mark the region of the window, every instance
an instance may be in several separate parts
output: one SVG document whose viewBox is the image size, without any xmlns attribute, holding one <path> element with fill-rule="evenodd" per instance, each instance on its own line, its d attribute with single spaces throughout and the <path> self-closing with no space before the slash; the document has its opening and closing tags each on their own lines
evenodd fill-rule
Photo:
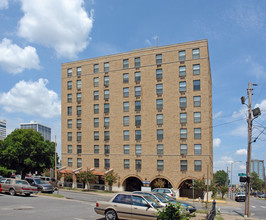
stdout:
<svg viewBox="0 0 266 220">
<path fill-rule="evenodd" d="M 124 154 L 130 154 L 130 147 L 131 146 L 127 145 L 122 146 L 124 147 Z"/>
<path fill-rule="evenodd" d="M 99 71 L 99 64 L 94 64 L 94 73 L 98 73 Z"/>
<path fill-rule="evenodd" d="M 140 57 L 136 57 L 138 58 L 135 58 L 135 67 L 140 67 L 141 63 Z"/>
<path fill-rule="evenodd" d="M 164 168 L 164 161 L 162 160 L 157 160 L 157 170 L 163 170 Z"/>
<path fill-rule="evenodd" d="M 98 100 L 99 98 L 99 91 L 94 91 L 94 100 Z"/>
<path fill-rule="evenodd" d="M 94 114 L 100 113 L 99 112 L 99 104 L 94 104 Z"/>
<path fill-rule="evenodd" d="M 68 113 L 68 115 L 72 115 L 72 107 L 68 107 L 67 111 Z"/>
<path fill-rule="evenodd" d="M 104 125 L 105 127 L 109 127 L 110 125 L 110 118 L 109 117 L 105 117 L 104 120 Z"/>
<path fill-rule="evenodd" d="M 194 64 L 193 67 L 193 75 L 199 75 L 200 73 L 200 64 Z"/>
<path fill-rule="evenodd" d="M 187 144 L 181 144 L 180 147 L 180 154 L 182 155 L 186 155 L 187 153 Z"/>
<path fill-rule="evenodd" d="M 141 160 L 135 160 L 135 165 L 137 170 L 140 170 L 141 168 Z"/>
<path fill-rule="evenodd" d="M 193 100 L 194 107 L 198 107 L 201 106 L 201 96 L 195 96 L 194 95 Z"/>
<path fill-rule="evenodd" d="M 129 169 L 130 167 L 130 160 L 128 159 L 124 159 L 124 167 L 125 169 Z"/>
<path fill-rule="evenodd" d="M 77 82 L 77 89 L 81 89 L 81 80 L 77 80 L 76 84 Z"/>
<path fill-rule="evenodd" d="M 201 112 L 194 112 L 194 123 L 200 123 L 201 121 Z"/>
<path fill-rule="evenodd" d="M 99 145 L 94 145 L 94 154 L 99 154 Z"/>
<path fill-rule="evenodd" d="M 180 107 L 182 108 L 186 108 L 187 104 L 187 98 L 185 97 L 180 97 Z"/>
<path fill-rule="evenodd" d="M 98 77 L 94 77 L 93 79 L 93 83 L 94 87 L 98 87 L 99 85 L 99 78 Z"/>
<path fill-rule="evenodd" d="M 97 140 L 99 140 L 99 131 L 94 131 L 94 138 L 95 142 Z"/>
<path fill-rule="evenodd" d="M 81 67 L 77 67 L 77 76 L 81 76 L 82 72 L 82 68 Z"/>
<path fill-rule="evenodd" d="M 67 126 L 68 128 L 72 128 L 72 119 L 68 119 L 67 122 Z"/>
<path fill-rule="evenodd" d="M 81 93 L 77 93 L 77 102 L 81 102 L 82 98 L 82 94 Z"/>
<path fill-rule="evenodd" d="M 129 126 L 129 116 L 124 116 L 123 119 L 123 126 Z"/>
<path fill-rule="evenodd" d="M 94 118 L 94 127 L 99 127 L 99 118 Z"/>
<path fill-rule="evenodd" d="M 157 154 L 159 155 L 163 155 L 164 151 L 164 149 L 163 144 L 158 144 L 157 147 Z"/>
<path fill-rule="evenodd" d="M 127 87 L 125 88 L 123 88 L 123 97 L 129 97 L 129 88 Z"/>
<path fill-rule="evenodd" d="M 72 94 L 67 94 L 67 99 L 68 103 L 71 103 L 72 101 Z"/>
<path fill-rule="evenodd" d="M 104 90 L 104 99 L 109 99 L 109 90 Z"/>
<path fill-rule="evenodd" d="M 162 140 L 163 138 L 163 129 L 157 129 L 157 140 Z"/>
<path fill-rule="evenodd" d="M 104 76 L 104 86 L 109 86 L 109 76 Z"/>
<path fill-rule="evenodd" d="M 82 137 L 82 133 L 81 132 L 77 132 L 77 141 L 81 141 Z"/>
<path fill-rule="evenodd" d="M 181 160 L 180 163 L 181 167 L 181 171 L 186 171 L 187 169 L 187 160 Z"/>
<path fill-rule="evenodd" d="M 81 107 L 82 106 L 77 106 L 77 115 L 81 115 L 82 112 Z"/>
<path fill-rule="evenodd" d="M 135 147 L 135 151 L 136 155 L 141 155 L 142 151 L 142 145 L 136 145 Z"/>
<path fill-rule="evenodd" d="M 186 66 L 180 66 L 179 69 L 179 76 L 182 77 L 186 76 Z"/>
<path fill-rule="evenodd" d="M 72 158 L 68 158 L 68 167 L 72 167 Z"/>
<path fill-rule="evenodd" d="M 110 145 L 104 145 L 104 154 L 110 154 Z"/>
<path fill-rule="evenodd" d="M 159 110 L 163 109 L 163 99 L 157 99 L 156 102 L 156 106 L 157 110 Z"/>
<path fill-rule="evenodd" d="M 128 59 L 124 59 L 123 62 L 123 69 L 128 69 L 129 67 L 129 60 Z"/>
<path fill-rule="evenodd" d="M 68 145 L 68 153 L 72 153 L 72 145 Z"/>
<path fill-rule="evenodd" d="M 195 160 L 194 163 L 194 170 L 197 171 L 201 171 L 202 169 L 202 161 L 200 160 Z"/>
<path fill-rule="evenodd" d="M 67 134 L 68 138 L 68 141 L 72 141 L 72 132 L 68 132 Z"/>
<path fill-rule="evenodd" d="M 104 168 L 110 168 L 110 159 L 104 159 Z"/>
<path fill-rule="evenodd" d="M 104 64 L 104 72 L 108 72 L 109 70 L 109 63 L 107 62 L 105 63 Z"/>
<path fill-rule="evenodd" d="M 197 49 L 193 49 L 192 52 L 193 56 L 191 57 L 194 59 L 199 59 L 200 57 L 200 52 L 198 47 Z"/>
<path fill-rule="evenodd" d="M 157 84 L 156 87 L 156 94 L 158 95 L 162 95 L 163 93 L 163 84 Z"/>
<path fill-rule="evenodd" d="M 130 140 L 129 139 L 129 130 L 125 130 L 124 132 L 123 130 L 123 135 L 124 141 Z"/>
<path fill-rule="evenodd" d="M 135 82 L 140 82 L 141 80 L 141 72 L 135 72 Z"/>
<path fill-rule="evenodd" d="M 186 81 L 183 81 L 179 83 L 179 91 L 182 92 L 186 92 Z"/>
<path fill-rule="evenodd" d="M 163 123 L 163 114 L 157 114 L 157 125 L 162 125 Z"/>
<path fill-rule="evenodd" d="M 135 89 L 135 97 L 141 96 L 141 87 L 140 86 L 136 86 Z"/>
<path fill-rule="evenodd" d="M 186 59 L 186 51 L 179 51 L 179 61 L 185 61 Z"/>
<path fill-rule="evenodd" d="M 196 139 L 200 139 L 201 137 L 201 128 L 194 128 L 194 138 Z"/>
<path fill-rule="evenodd" d="M 72 68 L 68 68 L 70 69 L 67 69 L 67 76 L 70 77 L 72 76 Z"/>
<path fill-rule="evenodd" d="M 163 74 L 162 69 L 156 69 L 156 78 L 157 80 L 162 79 Z"/>
<path fill-rule="evenodd" d="M 135 140 L 141 140 L 141 130 L 136 130 L 135 133 Z"/>
<path fill-rule="evenodd" d="M 129 74 L 128 73 L 124 73 L 123 76 L 123 83 L 128 83 L 129 81 Z"/>
<path fill-rule="evenodd" d="M 200 80 L 194 80 L 193 83 L 193 90 L 195 91 L 199 91 L 200 89 Z"/>
<path fill-rule="evenodd" d="M 105 103 L 104 106 L 104 113 L 109 113 L 109 103 Z"/>
<path fill-rule="evenodd" d="M 187 113 L 180 113 L 180 123 L 186 123 L 187 121 Z"/>
<path fill-rule="evenodd" d="M 99 168 L 99 159 L 94 159 L 94 166 L 95 168 Z"/>
<path fill-rule="evenodd" d="M 181 130 L 180 128 L 180 138 L 182 139 L 186 139 L 187 137 L 187 129 L 186 128 L 182 128 Z"/>
<path fill-rule="evenodd" d="M 110 131 L 104 131 L 104 140 L 106 141 L 110 140 Z"/>
<path fill-rule="evenodd" d="M 159 65 L 157 64 L 162 64 L 162 54 L 157 54 L 156 57 L 156 64 Z"/>
<path fill-rule="evenodd" d="M 72 89 L 72 81 L 68 81 L 67 84 L 67 88 L 68 90 Z"/>
<path fill-rule="evenodd" d="M 135 111 L 140 111 L 141 109 L 141 101 L 135 101 Z"/>
<path fill-rule="evenodd" d="M 195 144 L 194 147 L 194 154 L 197 155 L 201 155 L 202 153 L 202 149 L 201 144 Z"/>
<path fill-rule="evenodd" d="M 123 110 L 124 112 L 128 112 L 129 110 L 129 102 L 123 102 Z"/>
<path fill-rule="evenodd" d="M 81 154 L 82 152 L 82 145 L 77 145 L 77 154 Z"/>
<path fill-rule="evenodd" d="M 82 120 L 81 119 L 77 119 L 76 124 L 77 122 L 77 128 L 81 128 L 82 124 Z"/>
</svg>

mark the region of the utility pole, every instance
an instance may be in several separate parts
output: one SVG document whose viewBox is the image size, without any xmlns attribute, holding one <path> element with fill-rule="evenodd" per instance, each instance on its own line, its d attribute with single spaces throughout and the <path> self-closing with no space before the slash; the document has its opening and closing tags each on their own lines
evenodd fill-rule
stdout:
<svg viewBox="0 0 266 220">
<path fill-rule="evenodd" d="M 57 160 L 56 147 L 57 147 L 56 140 L 56 134 L 55 136 L 55 166 L 54 171 L 56 186 L 58 191 L 57 192 L 59 195 L 59 187 L 57 181 Z"/>
<path fill-rule="evenodd" d="M 229 180 L 228 175 L 229 175 L 228 171 L 228 167 L 227 165 L 227 170 L 226 183 L 226 187 L 229 188 Z M 229 192 L 228 190 L 227 197 L 229 197 Z"/>
</svg>

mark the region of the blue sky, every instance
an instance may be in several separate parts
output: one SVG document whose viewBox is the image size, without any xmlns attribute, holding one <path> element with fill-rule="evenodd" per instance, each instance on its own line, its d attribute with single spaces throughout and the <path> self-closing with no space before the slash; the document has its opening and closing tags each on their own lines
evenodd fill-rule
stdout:
<svg viewBox="0 0 266 220">
<path fill-rule="evenodd" d="M 266 124 L 266 42 L 266 1 L 258 0 L 226 0 L 222 1 L 208 0 L 192 0 L 188 1 L 174 0 L 163 1 L 155 0 L 150 1 L 136 0 L 86 0 L 0 0 L 0 120 L 6 120 L 8 133 L 19 127 L 20 123 L 36 121 L 51 127 L 53 139 L 57 140 L 59 154 L 61 145 L 60 123 L 61 95 L 61 63 L 128 51 L 156 45 L 155 37 L 159 37 L 159 45 L 165 45 L 203 39 L 208 39 L 213 88 L 213 113 L 214 163 L 214 172 L 229 167 L 231 162 L 240 160 L 243 162 L 234 164 L 233 174 L 245 171 L 247 144 L 247 107 L 240 102 L 240 96 L 247 96 L 248 81 L 259 85 L 253 88 L 252 106 L 261 107 L 262 115 L 253 121 L 253 138 L 259 137 L 252 147 L 252 158 L 266 160 L 265 142 L 266 138 L 266 131 L 262 132 Z M 237 178 L 235 174 L 233 182 L 238 182 Z"/>
</svg>

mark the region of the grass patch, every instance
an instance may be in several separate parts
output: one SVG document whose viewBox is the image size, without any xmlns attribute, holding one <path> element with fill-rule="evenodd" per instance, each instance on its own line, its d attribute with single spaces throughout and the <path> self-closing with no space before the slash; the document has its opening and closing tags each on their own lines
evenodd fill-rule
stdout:
<svg viewBox="0 0 266 220">
<path fill-rule="evenodd" d="M 198 209 L 197 208 L 196 213 L 203 214 L 208 214 L 209 212 L 209 210 L 205 209 Z"/>
<path fill-rule="evenodd" d="M 39 194 L 42 195 L 52 197 L 60 198 L 64 198 L 64 196 L 59 194 L 52 194 L 44 193 Z"/>
<path fill-rule="evenodd" d="M 220 216 L 217 216 L 213 219 L 218 220 L 224 220 L 224 218 Z"/>
</svg>

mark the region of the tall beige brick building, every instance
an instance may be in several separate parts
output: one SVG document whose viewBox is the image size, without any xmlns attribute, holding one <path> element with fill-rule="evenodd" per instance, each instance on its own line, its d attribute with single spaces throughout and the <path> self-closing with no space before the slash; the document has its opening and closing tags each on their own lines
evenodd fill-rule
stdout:
<svg viewBox="0 0 266 220">
<path fill-rule="evenodd" d="M 62 166 L 66 166 L 67 170 L 84 169 L 92 169 L 99 174 L 111 169 L 119 175 L 119 180 L 114 186 L 116 190 L 138 190 L 142 185 L 154 187 L 155 180 L 163 179 L 166 187 L 173 187 L 182 196 L 190 194 L 190 186 L 193 178 L 211 177 L 213 168 L 212 123 L 212 84 L 207 39 L 189 42 L 141 49 L 123 53 L 66 63 L 62 64 Z"/>
</svg>

